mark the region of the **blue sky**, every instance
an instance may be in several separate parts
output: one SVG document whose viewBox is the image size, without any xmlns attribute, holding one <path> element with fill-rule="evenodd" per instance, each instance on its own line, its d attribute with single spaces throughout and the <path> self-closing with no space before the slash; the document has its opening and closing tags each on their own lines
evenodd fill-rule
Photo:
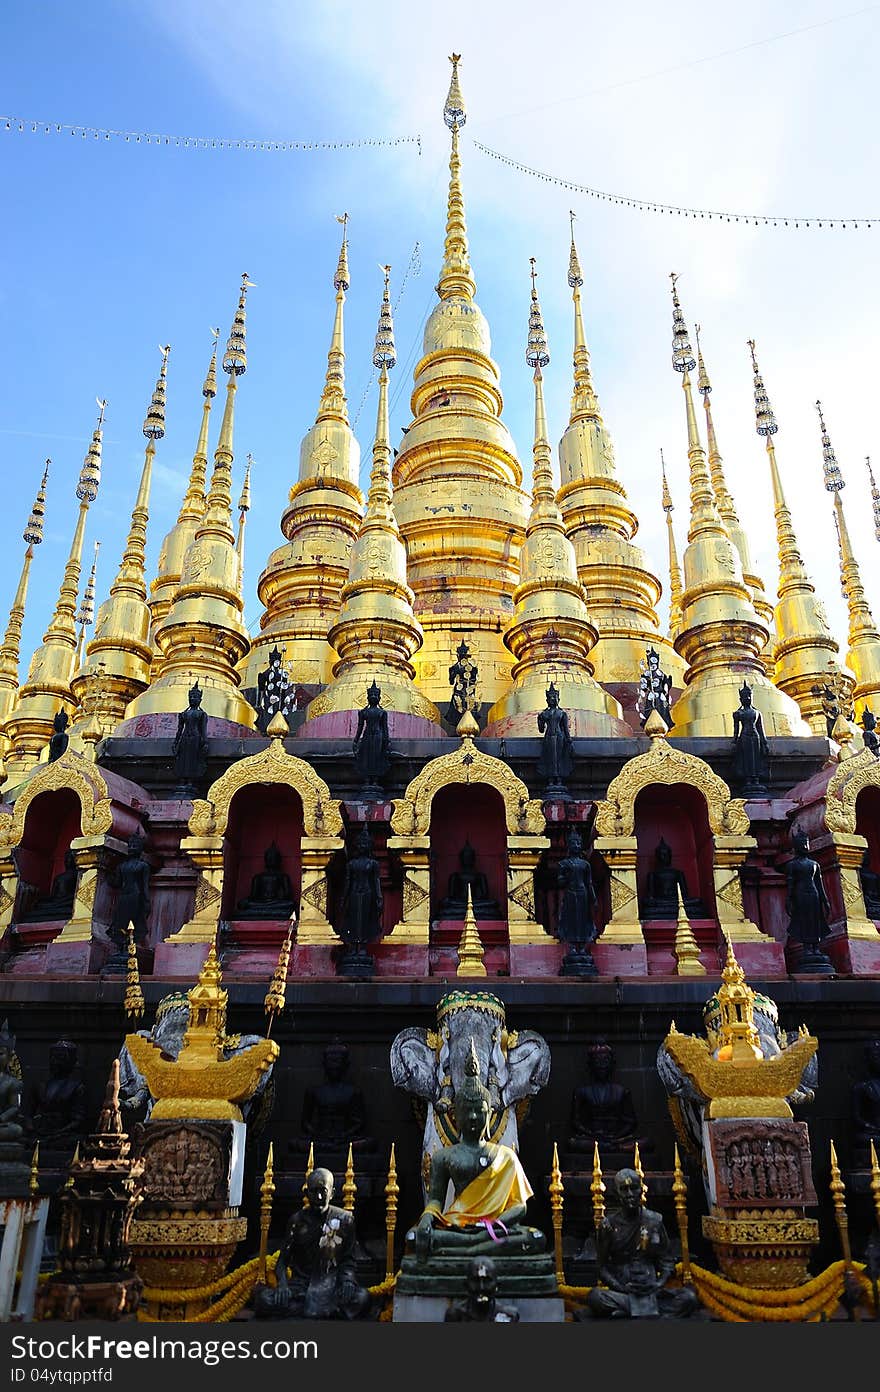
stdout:
<svg viewBox="0 0 880 1392">
<path fill-rule="evenodd" d="M 413 147 L 297 154 L 203 151 L 0 131 L 4 191 L 2 304 L 7 350 L 0 390 L 5 542 L 0 554 L 0 623 L 4 624 L 24 549 L 19 539 L 46 455 L 53 457 L 45 540 L 34 564 L 22 666 L 47 625 L 70 541 L 75 482 L 94 422 L 96 394 L 108 397 L 102 492 L 90 513 L 88 542 L 100 538 L 99 602 L 115 575 L 143 456 L 142 422 L 158 366 L 158 344 L 170 342 L 167 435 L 159 445 L 149 528 L 149 563 L 176 515 L 197 433 L 211 324 L 228 332 L 242 270 L 257 283 L 248 300 L 249 369 L 237 398 L 236 477 L 249 450 L 255 458 L 246 573 L 246 619 L 257 627 L 257 574 L 279 539 L 278 523 L 320 392 L 332 319 L 332 278 L 339 242 L 334 214 L 349 210 L 352 285 L 346 309 L 347 384 L 352 417 L 367 386 L 384 261 L 397 287 L 418 240 L 423 271 L 409 280 L 396 317 L 399 363 L 392 380 L 392 436 L 408 422 L 411 375 L 442 254 L 448 143 L 441 115 L 452 48 L 461 51 L 469 136 L 576 181 L 666 201 L 778 212 L 879 215 L 876 74 L 880 57 L 880 6 L 820 0 L 707 7 L 686 0 L 674 10 L 635 0 L 615 6 L 486 2 L 450 15 L 394 0 L 384 6 L 183 0 L 135 5 L 38 3 L 6 9 L 0 72 L 3 113 L 72 124 L 188 134 L 329 140 L 422 134 L 422 155 Z M 683 548 L 687 497 L 683 405 L 670 362 L 669 269 L 677 270 L 686 318 L 701 321 L 717 427 L 731 485 L 772 599 L 777 579 L 766 458 L 754 432 L 747 338 L 753 335 L 780 426 L 777 453 L 807 561 L 839 636 L 845 636 L 835 550 L 813 401 L 820 395 L 848 486 L 844 498 L 863 573 L 880 619 L 880 547 L 873 534 L 863 456 L 879 453 L 875 405 L 878 227 L 872 232 L 783 231 L 654 217 L 591 202 L 491 163 L 463 139 L 463 176 L 478 300 L 489 320 L 511 428 L 529 478 L 532 396 L 524 355 L 530 255 L 536 255 L 552 356 L 546 379 L 551 432 L 557 439 L 567 421 L 572 333 L 567 273 L 568 206 L 576 208 L 589 340 L 600 398 L 616 443 L 619 473 L 641 518 L 640 538 L 660 576 L 666 573 L 665 531 L 659 506 L 658 449 L 664 447 Z M 372 390 L 355 427 L 368 466 L 376 393 Z"/>
</svg>

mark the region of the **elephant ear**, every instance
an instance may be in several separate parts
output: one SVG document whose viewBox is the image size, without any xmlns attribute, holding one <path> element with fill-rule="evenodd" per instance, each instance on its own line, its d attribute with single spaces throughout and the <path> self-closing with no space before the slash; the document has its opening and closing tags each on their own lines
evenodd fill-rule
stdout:
<svg viewBox="0 0 880 1392">
<path fill-rule="evenodd" d="M 508 1049 L 508 1076 L 502 1094 L 502 1100 L 507 1107 L 522 1099 L 534 1095 L 546 1085 L 550 1075 L 551 1056 L 550 1049 L 545 1039 L 535 1031 L 526 1030 L 518 1032 L 516 1043 Z"/>
<path fill-rule="evenodd" d="M 437 1061 L 433 1048 L 429 1045 L 425 1028 L 408 1027 L 397 1034 L 391 1046 L 390 1055 L 391 1074 L 394 1085 L 414 1095 L 433 1102 L 438 1094 Z"/>
</svg>

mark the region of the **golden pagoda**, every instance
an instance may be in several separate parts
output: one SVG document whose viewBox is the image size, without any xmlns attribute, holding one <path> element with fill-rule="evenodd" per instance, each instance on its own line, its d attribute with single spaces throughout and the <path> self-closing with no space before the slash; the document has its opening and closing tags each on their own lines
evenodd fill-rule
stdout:
<svg viewBox="0 0 880 1392">
<path fill-rule="evenodd" d="M 825 423 L 820 401 L 815 404 L 820 418 L 825 489 L 832 493 L 841 559 L 841 587 L 847 604 L 849 623 L 847 663 L 856 677 L 853 693 L 858 717 L 866 706 L 874 708 L 880 699 L 880 635 L 867 599 L 850 538 L 840 495 L 845 485 Z"/>
<path fill-rule="evenodd" d="M 99 607 L 94 635 L 87 646 L 85 661 L 72 680 L 72 692 L 79 705 L 90 679 L 100 670 L 104 681 L 102 715 L 107 733 L 122 720 L 128 703 L 149 685 L 152 659 L 150 636 L 150 611 L 147 604 L 146 561 L 146 542 L 152 472 L 156 443 L 165 435 L 166 380 L 169 345 L 161 349 L 162 363 L 143 426 L 146 442 L 145 457 L 129 530 L 118 573 L 105 602 Z"/>
<path fill-rule="evenodd" d="M 184 557 L 204 516 L 206 496 L 205 490 L 208 464 L 208 440 L 211 406 L 217 391 L 216 370 L 217 346 L 220 330 L 212 329 L 214 344 L 207 374 L 202 388 L 203 402 L 201 424 L 187 487 L 176 523 L 166 535 L 160 548 L 156 575 L 151 583 L 149 603 L 152 617 L 151 636 L 154 652 L 153 675 L 157 675 L 162 662 L 161 651 L 155 638 L 169 610 L 180 580 Z"/>
<path fill-rule="evenodd" d="M 551 361 L 536 285 L 535 259 L 531 257 L 532 283 L 526 362 L 533 370 L 535 413 L 533 456 L 533 505 L 520 555 L 520 582 L 513 594 L 515 610 L 503 640 L 516 659 L 512 688 L 489 710 L 487 734 L 535 735 L 537 714 L 546 708 L 548 686 L 555 684 L 573 736 L 602 736 L 631 733 L 617 701 L 594 680 L 590 652 L 597 640 L 597 631 L 589 619 L 584 591 L 578 577 L 574 546 L 566 534 L 562 515 L 557 504 L 543 390 L 543 369 Z"/>
<path fill-rule="evenodd" d="M 673 276 L 673 368 L 681 374 L 686 407 L 691 503 L 691 521 L 683 562 L 682 621 L 675 647 L 688 663 L 685 691 L 673 709 L 675 738 L 733 735 L 733 714 L 740 704 L 740 689 L 744 681 L 753 688 L 753 706 L 761 712 L 767 736 L 809 733 L 795 702 L 772 684 L 759 657 L 768 642 L 768 630 L 756 613 L 749 588 L 743 577 L 740 558 L 718 513 L 696 421 L 690 371 L 696 367 Z"/>
<path fill-rule="evenodd" d="M 669 640 L 674 642 L 680 628 L 681 620 L 681 605 L 682 579 L 672 516 L 674 506 L 668 485 L 662 448 L 660 452 L 662 480 L 662 508 L 665 515 L 667 528 L 670 582 L 669 617 Z"/>
<path fill-rule="evenodd" d="M 264 610 L 244 671 L 244 686 L 256 688 L 258 673 L 268 665 L 270 651 L 277 646 L 294 682 L 314 687 L 329 682 L 336 658 L 326 636 L 338 616 L 341 592 L 348 579 L 350 554 L 361 520 L 363 499 L 359 486 L 360 449 L 349 422 L 345 391 L 344 302 L 350 283 L 347 243 L 347 217 L 344 213 L 342 241 L 333 282 L 337 301 L 324 385 L 315 422 L 301 442 L 298 479 L 290 489 L 289 502 L 280 522 L 286 542 L 272 553 L 256 587 Z"/>
<path fill-rule="evenodd" d="M 51 737 L 54 717 L 61 709 L 72 715 L 76 704 L 71 689 L 77 643 L 75 616 L 88 509 L 97 496 L 100 483 L 104 411 L 108 402 L 99 400 L 99 417 L 75 488 L 79 505 L 74 533 L 54 612 L 41 644 L 32 655 L 27 679 L 7 720 L 4 731 L 11 747 L 5 762 L 9 773 L 24 773 L 37 761 L 40 751 Z"/>
<path fill-rule="evenodd" d="M 424 630 L 424 643 L 414 660 L 420 690 L 434 702 L 449 699 L 449 670 L 460 642 L 465 642 L 479 670 L 477 702 L 496 702 L 509 687 L 511 660 L 503 641 L 503 627 L 513 608 L 513 593 L 519 579 L 519 552 L 525 532 L 528 498 L 521 488 L 522 472 L 511 436 L 501 419 L 502 401 L 499 369 L 492 359 L 489 327 L 475 300 L 475 283 L 470 263 L 460 171 L 459 135 L 467 117 L 457 74 L 460 55 L 454 54 L 452 78 L 442 116 L 451 133 L 450 175 L 444 259 L 437 287 L 438 300 L 424 329 L 423 354 L 415 368 L 411 407 L 414 419 L 406 429 L 393 470 L 395 510 L 408 555 L 408 581 L 415 595 L 415 612 Z"/>
<path fill-rule="evenodd" d="M 247 368 L 245 306 L 249 282 L 246 273 L 242 278 L 238 305 L 221 365 L 228 376 L 227 394 L 204 516 L 184 556 L 180 581 L 170 609 L 155 636 L 163 657 L 156 680 L 127 707 L 126 719 L 149 713 L 177 713 L 186 707 L 190 688 L 198 681 L 203 691 L 203 708 L 209 716 L 254 727 L 254 710 L 240 694 L 237 666 L 248 650 L 249 639 L 243 620 L 240 563 L 232 527 L 232 481 L 234 410 L 237 381 Z"/>
<path fill-rule="evenodd" d="M 778 596 L 774 616 L 777 637 L 775 676 L 776 685 L 798 702 L 803 717 L 816 735 L 827 735 L 827 725 L 821 691 L 829 676 L 829 663 L 836 665 L 840 647 L 830 631 L 826 614 L 803 563 L 778 469 L 773 438 L 779 429 L 757 363 L 754 340 L 749 340 L 752 357 L 757 434 L 765 439 L 772 484 L 779 560 Z"/>
<path fill-rule="evenodd" d="M 766 661 L 772 662 L 774 606 L 768 600 L 763 580 L 754 569 L 748 538 L 740 520 L 726 480 L 722 457 L 718 446 L 711 403 L 712 386 L 703 359 L 700 340 L 701 326 L 695 323 L 695 333 L 697 345 L 698 389 L 703 398 L 707 432 L 709 473 L 719 516 L 739 555 L 744 579 L 750 591 L 756 613 L 771 635 L 763 655 Z"/>
<path fill-rule="evenodd" d="M 374 682 L 381 688 L 381 703 L 386 710 L 407 713 L 439 724 L 440 716 L 436 707 L 415 689 L 412 657 L 422 643 L 422 630 L 413 613 L 413 593 L 407 584 L 406 553 L 393 508 L 388 396 L 389 372 L 397 362 L 389 288 L 390 267 L 385 266 L 382 303 L 372 362 L 379 371 L 379 394 L 369 493 L 365 512 L 351 554 L 347 583 L 341 590 L 339 616 L 327 637 L 338 656 L 330 686 L 309 705 L 307 719 L 336 711 L 357 711 L 365 704 L 367 687 Z"/>
<path fill-rule="evenodd" d="M 632 543 L 639 524 L 616 473 L 613 442 L 603 420 L 592 378 L 581 307 L 581 288 L 584 282 L 572 226 L 568 281 L 572 290 L 574 310 L 574 386 L 569 423 L 559 443 L 561 487 L 557 498 L 568 535 L 574 543 L 579 577 L 588 595 L 591 618 L 600 636 L 591 656 L 597 680 L 603 684 L 639 684 L 639 666 L 649 645 L 661 652 L 661 665 L 671 674 L 674 687 L 682 686 L 684 665 L 662 632 L 656 608 L 663 586 L 649 568 L 642 550 Z"/>
<path fill-rule="evenodd" d="M 47 459 L 42 478 L 28 521 L 22 535 L 25 545 L 23 564 L 0 652 L 0 732 L 14 704 L 19 687 L 19 669 L 21 637 L 25 612 L 31 565 L 34 557 L 34 548 L 42 543 L 47 481 L 51 460 Z M 0 753 L 5 752 L 7 740 L 0 741 Z"/>
</svg>

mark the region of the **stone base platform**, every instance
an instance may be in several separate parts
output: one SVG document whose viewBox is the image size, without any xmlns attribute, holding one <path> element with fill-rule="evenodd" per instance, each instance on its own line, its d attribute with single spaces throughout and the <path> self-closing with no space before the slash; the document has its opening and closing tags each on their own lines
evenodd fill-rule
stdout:
<svg viewBox="0 0 880 1392">
<path fill-rule="evenodd" d="M 469 1252 L 458 1256 L 435 1255 L 420 1263 L 412 1254 L 403 1257 L 395 1291 L 395 1304 L 398 1297 L 415 1296 L 464 1298 L 467 1292 L 467 1273 L 473 1257 Z M 558 1290 L 553 1257 L 545 1252 L 494 1257 L 497 1276 L 497 1296 L 502 1300 L 517 1296 L 524 1298 L 547 1298 L 557 1296 Z"/>
<path fill-rule="evenodd" d="M 447 1296 L 415 1296 L 396 1293 L 393 1302 L 392 1322 L 444 1322 L 447 1308 L 454 1302 Z M 534 1298 L 524 1297 L 502 1298 L 501 1303 L 519 1310 L 519 1323 L 565 1322 L 564 1301 L 560 1296 Z"/>
</svg>

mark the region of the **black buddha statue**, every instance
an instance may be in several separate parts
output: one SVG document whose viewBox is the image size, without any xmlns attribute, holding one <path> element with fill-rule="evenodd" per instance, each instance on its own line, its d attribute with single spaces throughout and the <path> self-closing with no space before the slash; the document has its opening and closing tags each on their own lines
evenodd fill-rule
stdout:
<svg viewBox="0 0 880 1392">
<path fill-rule="evenodd" d="M 550 797 L 561 796 L 566 793 L 565 779 L 574 771 L 574 754 L 567 713 L 559 704 L 559 692 L 552 681 L 546 692 L 547 707 L 536 716 L 539 731 L 542 735 L 541 751 L 537 766 L 538 773 L 546 780 L 545 796 Z"/>
<path fill-rule="evenodd" d="M 292 1139 L 289 1148 L 293 1154 L 305 1154 L 314 1144 L 316 1162 L 344 1166 L 349 1144 L 356 1155 L 374 1152 L 377 1146 L 374 1138 L 366 1134 L 366 1110 L 363 1093 L 349 1078 L 350 1054 L 348 1046 L 340 1040 L 334 1040 L 325 1047 L 323 1054 L 323 1081 L 307 1087 L 304 1094 L 300 1127 L 301 1135 Z"/>
<path fill-rule="evenodd" d="M 374 852 L 369 828 L 365 823 L 359 832 L 354 853 L 347 858 L 342 898 L 342 908 L 339 934 L 346 946 L 337 963 L 339 975 L 365 977 L 372 975 L 374 960 L 367 950 L 368 945 L 380 937 L 382 928 L 383 902 L 379 864 Z"/>
<path fill-rule="evenodd" d="M 858 1163 L 866 1164 L 869 1159 L 871 1141 L 880 1156 L 880 1037 L 865 1044 L 865 1060 L 868 1076 L 855 1084 L 852 1090 L 852 1118 L 855 1158 Z"/>
<path fill-rule="evenodd" d="M 478 667 L 471 657 L 469 647 L 463 639 L 457 649 L 457 661 L 449 667 L 449 681 L 452 691 L 445 718 L 455 727 L 466 712 L 473 710 L 476 704 L 476 685 L 478 673 Z"/>
<path fill-rule="evenodd" d="M 36 895 L 27 911 L 19 914 L 17 922 L 22 923 L 66 921 L 72 917 L 79 873 L 77 867 L 75 853 L 69 847 L 64 856 L 64 868 L 53 880 L 49 896 L 40 897 L 33 887 L 29 887 L 29 895 Z"/>
<path fill-rule="evenodd" d="M 559 974 L 586 977 L 596 976 L 597 970 L 588 946 L 599 936 L 594 914 L 598 900 L 593 883 L 590 863 L 583 854 L 582 838 L 578 830 L 573 826 L 568 832 L 566 853 L 557 866 L 557 885 L 559 892 L 559 904 L 557 924 L 557 938 L 570 945 L 561 965 Z"/>
<path fill-rule="evenodd" d="M 875 756 L 880 757 L 880 740 L 876 732 L 876 717 L 867 706 L 862 711 L 863 743 Z"/>
<path fill-rule="evenodd" d="M 366 692 L 367 703 L 358 713 L 358 723 L 352 747 L 357 770 L 362 782 L 361 796 L 367 800 L 381 800 L 383 795 L 382 780 L 390 767 L 388 720 L 387 713 L 381 705 L 381 690 L 374 680 Z"/>
<path fill-rule="evenodd" d="M 880 875 L 870 867 L 870 850 L 866 848 L 859 871 L 859 876 L 866 909 L 866 914 L 869 919 L 880 919 Z"/>
<path fill-rule="evenodd" d="M 470 890 L 474 915 L 477 920 L 500 920 L 505 917 L 497 901 L 490 898 L 487 879 L 484 873 L 476 868 L 476 852 L 467 840 L 459 854 L 459 868 L 449 875 L 447 896 L 441 902 L 438 913 L 440 919 L 464 919 L 467 906 L 468 890 Z"/>
<path fill-rule="evenodd" d="M 660 669 L 660 654 L 651 646 L 646 649 L 645 657 L 640 663 L 639 691 L 636 704 L 643 729 L 652 712 L 656 712 L 663 720 L 669 730 L 673 725 L 671 709 L 672 677 Z"/>
<path fill-rule="evenodd" d="M 60 709 L 53 718 L 53 734 L 49 741 L 48 762 L 54 762 L 66 751 L 69 745 L 69 737 L 66 731 L 69 723 L 69 717 L 65 709 Z"/>
<path fill-rule="evenodd" d="M 824 886 L 819 865 L 809 853 L 809 841 L 806 834 L 797 827 L 792 834 L 793 855 L 786 867 L 786 896 L 785 907 L 789 920 L 786 954 L 791 960 L 794 970 L 822 975 L 833 975 L 834 971 L 831 961 L 821 947 L 821 942 L 830 932 L 828 920 L 830 905 Z"/>
<path fill-rule="evenodd" d="M 655 850 L 655 863 L 647 878 L 646 891 L 641 901 L 640 912 L 642 919 L 676 919 L 679 911 L 678 893 L 680 888 L 688 918 L 707 918 L 706 907 L 700 899 L 690 897 L 686 878 L 683 872 L 672 865 L 672 850 L 662 836 Z"/>
<path fill-rule="evenodd" d="M 632 1168 L 623 1168 L 614 1177 L 614 1190 L 618 1207 L 609 1209 L 598 1228 L 596 1238 L 597 1266 L 600 1283 L 592 1287 L 587 1299 L 588 1314 L 600 1318 L 680 1318 L 693 1314 L 699 1307 L 699 1299 L 691 1285 L 667 1290 L 667 1283 L 675 1270 L 676 1257 L 660 1214 L 643 1206 L 642 1177 Z"/>
<path fill-rule="evenodd" d="M 127 954 L 129 924 L 133 925 L 135 943 L 140 946 L 146 942 L 151 903 L 149 891 L 151 868 L 143 853 L 145 844 L 144 838 L 136 832 L 128 839 L 126 855 L 114 872 L 113 881 L 118 891 L 109 931 L 110 938 L 119 951 Z"/>
<path fill-rule="evenodd" d="M 72 1151 L 78 1140 L 86 1133 L 86 1098 L 85 1087 L 77 1067 L 78 1051 L 76 1043 L 70 1040 L 62 1039 L 50 1046 L 48 1058 L 49 1078 L 34 1087 L 31 1100 L 28 1130 L 43 1149 L 67 1149 Z"/>
<path fill-rule="evenodd" d="M 289 1221 L 275 1270 L 276 1286 L 257 1286 L 254 1297 L 254 1311 L 257 1318 L 282 1319 L 359 1319 L 369 1315 L 371 1304 L 369 1292 L 358 1282 L 355 1270 L 355 1251 L 356 1237 L 353 1214 L 330 1203 L 334 1192 L 334 1176 L 329 1170 L 319 1167 L 312 1170 L 307 1182 L 307 1205 L 295 1212 Z"/>
<path fill-rule="evenodd" d="M 249 895 L 237 903 L 235 910 L 235 919 L 267 921 L 290 919 L 296 907 L 295 897 L 289 875 L 282 868 L 282 855 L 274 840 L 264 852 L 264 869 L 253 876 Z"/>
<path fill-rule="evenodd" d="M 18 1197 L 27 1193 L 30 1174 L 30 1153 L 25 1134 L 25 1119 L 21 1104 L 22 1084 L 19 1061 L 15 1052 L 15 1038 L 10 1031 L 8 1022 L 4 1020 L 0 1033 L 0 1197 Z"/>
<path fill-rule="evenodd" d="M 188 693 L 188 707 L 178 715 L 178 725 L 172 748 L 174 757 L 175 773 L 178 783 L 176 791 L 179 797 L 188 797 L 197 793 L 197 784 L 205 775 L 207 767 L 207 716 L 201 705 L 202 692 L 197 681 Z"/>
<path fill-rule="evenodd" d="M 733 780 L 739 791 L 745 795 L 755 795 L 767 792 L 770 750 L 765 737 L 761 712 L 752 706 L 752 688 L 745 682 L 739 691 L 741 703 L 740 708 L 733 713 L 734 741 Z"/>
<path fill-rule="evenodd" d="M 614 1080 L 615 1058 L 611 1047 L 604 1039 L 588 1044 L 586 1051 L 586 1062 L 589 1081 L 575 1090 L 572 1099 L 571 1128 L 568 1147 L 571 1151 L 592 1153 L 597 1143 L 603 1152 L 631 1150 L 637 1140 L 642 1151 L 649 1148 L 644 1138 L 637 1136 L 637 1118 L 630 1090 Z"/>
<path fill-rule="evenodd" d="M 256 725 L 261 734 L 266 735 L 270 724 L 275 715 L 280 714 L 289 722 L 297 707 L 297 695 L 296 688 L 284 663 L 280 649 L 276 645 L 270 652 L 267 668 L 257 674 Z"/>
<path fill-rule="evenodd" d="M 473 1257 L 467 1268 L 467 1294 L 464 1300 L 450 1302 L 445 1313 L 444 1322 L 473 1322 L 478 1323 L 519 1322 L 520 1314 L 516 1307 L 503 1304 L 496 1297 L 498 1279 L 496 1265 L 490 1257 Z"/>
</svg>

